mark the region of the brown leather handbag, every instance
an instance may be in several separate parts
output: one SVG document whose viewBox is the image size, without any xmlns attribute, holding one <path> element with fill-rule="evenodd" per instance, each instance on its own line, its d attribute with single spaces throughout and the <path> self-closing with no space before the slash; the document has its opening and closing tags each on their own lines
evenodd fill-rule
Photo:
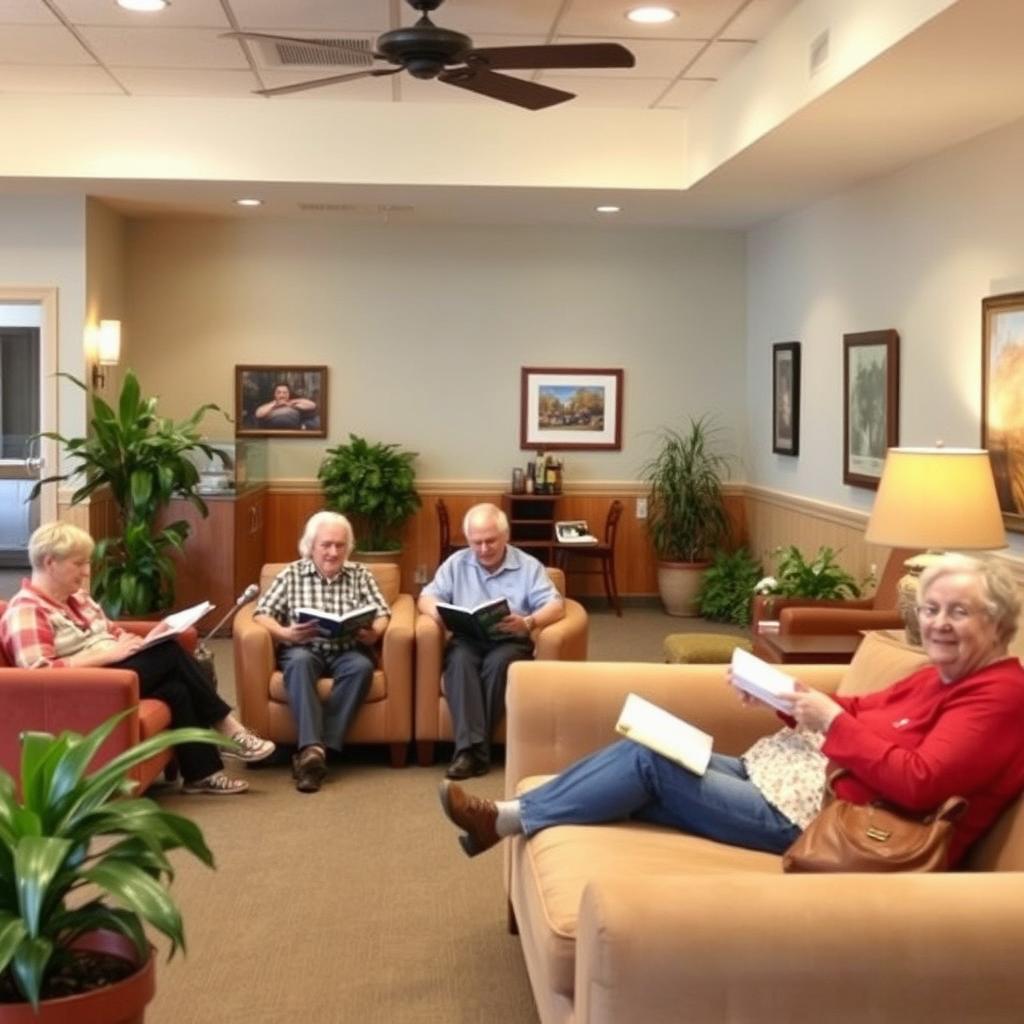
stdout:
<svg viewBox="0 0 1024 1024">
<path fill-rule="evenodd" d="M 954 824 L 967 808 L 967 801 L 962 797 L 949 797 L 935 812 L 923 818 L 914 818 L 881 802 L 861 805 L 838 799 L 829 801 L 782 857 L 784 872 L 863 872 L 942 871 L 948 867 L 948 852 Z M 835 780 L 842 772 L 829 775 L 827 786 L 830 794 Z"/>
</svg>

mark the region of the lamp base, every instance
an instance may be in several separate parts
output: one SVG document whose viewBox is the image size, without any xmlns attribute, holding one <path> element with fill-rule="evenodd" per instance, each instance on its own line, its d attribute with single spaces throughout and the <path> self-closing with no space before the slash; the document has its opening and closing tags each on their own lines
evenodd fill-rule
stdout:
<svg viewBox="0 0 1024 1024">
<path fill-rule="evenodd" d="M 898 591 L 897 610 L 902 614 L 907 642 L 915 646 L 921 646 L 922 638 L 917 610 L 919 593 L 919 579 L 924 570 L 930 567 L 946 553 L 941 551 L 930 550 L 907 559 L 903 564 L 907 571 L 900 579 L 897 585 Z"/>
</svg>

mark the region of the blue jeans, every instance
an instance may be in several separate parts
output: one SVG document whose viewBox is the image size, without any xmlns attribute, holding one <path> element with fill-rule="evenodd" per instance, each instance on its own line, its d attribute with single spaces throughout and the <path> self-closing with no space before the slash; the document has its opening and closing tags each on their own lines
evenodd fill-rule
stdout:
<svg viewBox="0 0 1024 1024">
<path fill-rule="evenodd" d="M 359 649 L 352 649 L 326 658 L 305 645 L 281 647 L 278 658 L 283 674 L 290 707 L 298 728 L 298 744 L 300 748 L 312 744 L 322 744 L 337 751 L 341 750 L 345 733 L 365 699 L 372 681 L 374 663 L 368 655 Z M 316 691 L 317 680 L 325 676 L 333 677 L 334 684 L 328 699 L 322 705 Z"/>
<path fill-rule="evenodd" d="M 527 836 L 550 826 L 565 824 L 594 824 L 631 819 L 659 824 L 736 846 L 781 853 L 799 836 L 801 829 L 769 803 L 747 777 L 740 758 L 713 754 L 706 775 L 698 776 L 637 743 L 625 739 L 580 760 L 552 780 L 522 796 L 520 806 L 522 825 Z"/>
</svg>

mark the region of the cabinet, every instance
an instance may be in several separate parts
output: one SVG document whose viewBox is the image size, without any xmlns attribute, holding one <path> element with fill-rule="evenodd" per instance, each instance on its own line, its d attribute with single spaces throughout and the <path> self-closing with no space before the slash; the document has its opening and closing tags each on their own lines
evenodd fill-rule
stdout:
<svg viewBox="0 0 1024 1024">
<path fill-rule="evenodd" d="M 190 531 L 183 553 L 176 553 L 175 610 L 208 600 L 217 607 L 198 624 L 201 636 L 221 619 L 249 583 L 258 583 L 260 570 L 264 562 L 266 487 L 256 486 L 231 495 L 203 496 L 210 513 L 205 519 L 189 502 L 179 499 L 172 501 L 161 519 L 165 523 L 181 520 L 188 522 Z M 221 632 L 226 636 L 230 631 L 230 621 Z"/>
<path fill-rule="evenodd" d="M 554 535 L 554 526 L 557 516 L 558 495 L 517 494 L 505 493 L 502 497 L 502 506 L 509 520 L 511 543 L 537 558 L 546 565 L 553 565 Z"/>
</svg>

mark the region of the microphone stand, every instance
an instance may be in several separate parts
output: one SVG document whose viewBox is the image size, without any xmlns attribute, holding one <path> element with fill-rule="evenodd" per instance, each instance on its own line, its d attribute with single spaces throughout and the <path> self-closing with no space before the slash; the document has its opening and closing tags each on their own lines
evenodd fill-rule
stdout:
<svg viewBox="0 0 1024 1024">
<path fill-rule="evenodd" d="M 196 661 L 211 687 L 216 691 L 218 687 L 213 653 L 205 644 L 219 631 L 238 610 L 242 605 L 255 598 L 259 592 L 257 584 L 250 584 L 236 600 L 217 624 L 198 642 L 194 655 Z"/>
</svg>

